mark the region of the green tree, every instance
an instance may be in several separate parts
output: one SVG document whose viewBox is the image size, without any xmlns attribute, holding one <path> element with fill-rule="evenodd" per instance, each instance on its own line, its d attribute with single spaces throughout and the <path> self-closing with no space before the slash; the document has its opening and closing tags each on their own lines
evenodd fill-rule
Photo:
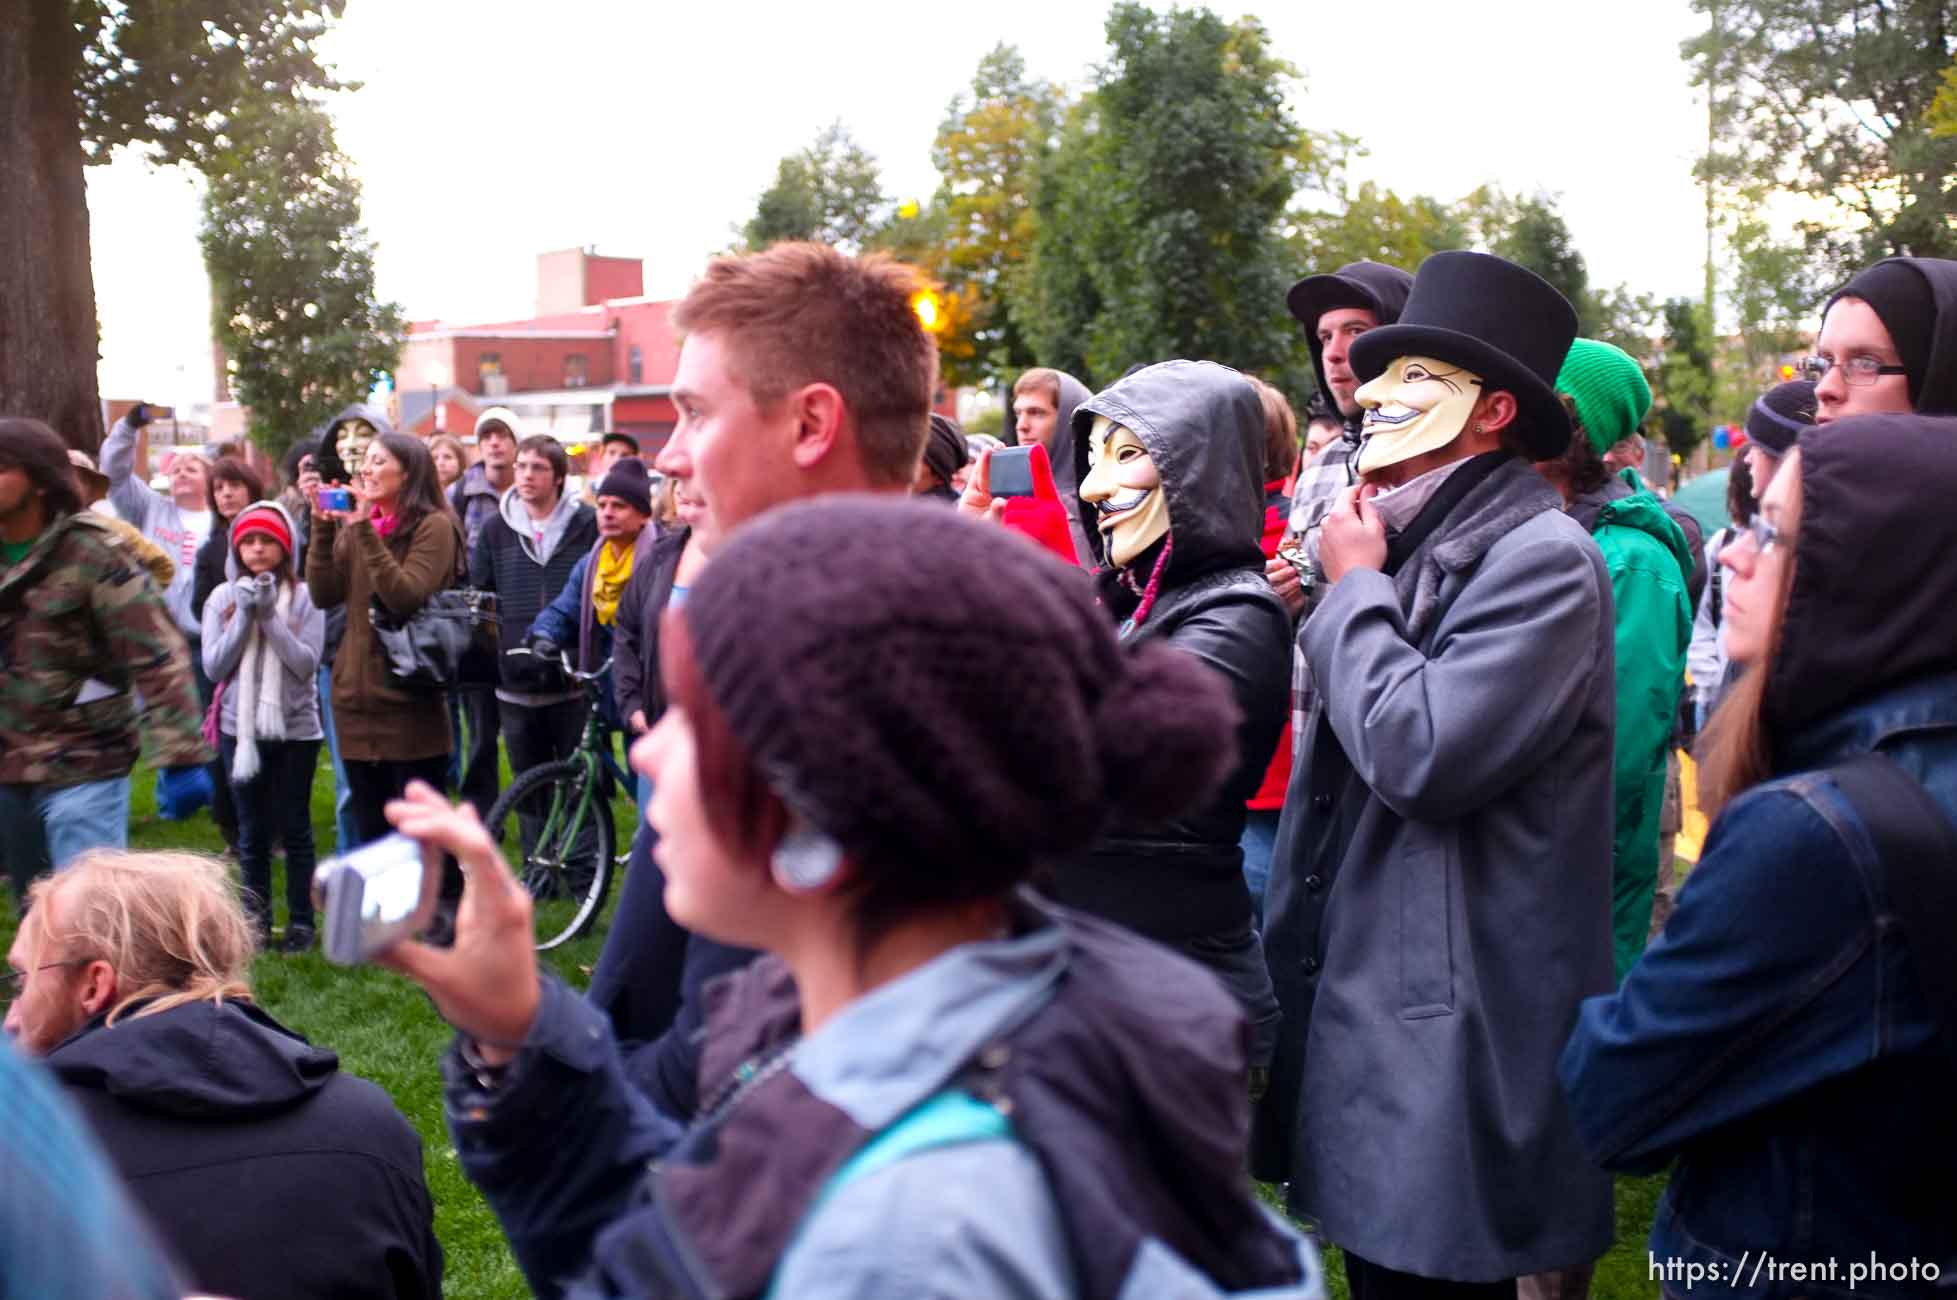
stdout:
<svg viewBox="0 0 1957 1300">
<path fill-rule="evenodd" d="M 1066 105 L 1060 90 L 1028 76 L 1017 49 L 1001 43 L 982 58 L 969 90 L 952 100 L 933 144 L 932 161 L 943 180 L 928 210 L 913 218 L 900 217 L 878 242 L 890 247 L 917 247 L 917 260 L 941 278 L 949 304 L 949 318 L 938 336 L 947 384 L 1000 384 L 1038 361 L 1032 345 L 1009 308 L 1008 297 L 1039 226 L 1033 194 L 1040 163 L 1052 147 Z M 918 241 L 901 228 L 908 222 L 918 222 L 929 235 Z"/>
<path fill-rule="evenodd" d="M 1426 195 L 1400 196 L 1371 180 L 1350 189 L 1340 183 L 1333 192 L 1335 205 L 1331 210 L 1311 212 L 1298 217 L 1290 239 L 1299 274 L 1332 269 L 1360 259 L 1372 260 L 1411 271 L 1433 252 L 1466 247 L 1471 241 L 1460 210 Z"/>
<path fill-rule="evenodd" d="M 1938 139 L 1957 138 L 1957 60 L 1942 72 L 1941 82 L 1925 122 L 1933 136 Z"/>
<path fill-rule="evenodd" d="M 362 399 L 398 360 L 403 326 L 398 306 L 376 301 L 372 244 L 360 223 L 359 188 L 324 110 L 303 104 L 255 114 L 237 120 L 214 154 L 200 239 L 213 289 L 212 334 L 232 360 L 232 388 L 251 413 L 251 438 L 276 458 L 292 441 L 351 401 Z"/>
<path fill-rule="evenodd" d="M 1661 433 L 1673 452 L 1686 457 L 1709 434 L 1714 396 L 1712 343 L 1703 306 L 1686 299 L 1669 299 L 1662 308 L 1664 331 L 1663 349 L 1658 363 L 1655 390 L 1657 417 Z"/>
<path fill-rule="evenodd" d="M 758 199 L 755 214 L 739 232 L 746 249 L 758 250 L 783 240 L 812 240 L 833 245 L 854 253 L 869 246 L 886 219 L 888 205 L 876 163 L 839 120 L 822 129 L 809 147 L 781 159 L 774 182 Z"/>
<path fill-rule="evenodd" d="M 147 147 L 153 160 L 209 170 L 234 115 L 246 108 L 304 104 L 312 93 L 340 86 L 317 62 L 313 44 L 343 7 L 343 0 L 175 0 L 171 3 L 127 4 L 101 0 L 12 0 L 0 25 L 0 170 L 11 182 L 0 187 L 0 411 L 44 418 L 77 446 L 94 447 L 102 433 L 96 374 L 99 341 L 90 260 L 84 165 L 104 161 L 116 146 Z"/>
<path fill-rule="evenodd" d="M 1279 307 L 1294 273 L 1282 236 L 1286 210 L 1320 140 L 1299 130 L 1284 102 L 1294 71 L 1271 53 L 1263 26 L 1250 17 L 1228 24 L 1206 9 L 1176 9 L 1160 14 L 1125 0 L 1108 17 L 1109 59 L 1097 72 L 1095 90 L 1072 117 L 1041 178 L 1037 233 L 1026 270 L 1030 287 L 1012 309 L 1044 362 L 1077 366 L 1082 377 L 1105 382 L 1132 364 L 1179 356 L 1206 357 L 1261 372 L 1300 391 L 1307 386 L 1302 335 Z"/>
<path fill-rule="evenodd" d="M 1957 7 L 1948 0 L 1693 0 L 1694 8 L 1708 17 L 1708 31 L 1682 45 L 1697 83 L 1707 87 L 1713 103 L 1713 149 L 1701 163 L 1702 174 L 1747 200 L 1779 190 L 1797 194 L 1833 210 L 1829 219 L 1803 221 L 1798 228 L 1807 254 L 1826 278 L 1839 279 L 1855 268 L 1891 254 L 1957 257 L 1957 190 L 1949 182 L 1957 170 L 1957 138 L 1935 135 L 1931 110 L 1957 47 Z"/>
<path fill-rule="evenodd" d="M 1489 250 L 1539 275 L 1559 291 L 1579 312 L 1579 334 L 1589 336 L 1595 323 L 1587 265 L 1553 199 L 1540 195 L 1518 201 L 1513 220 L 1494 238 Z"/>
</svg>

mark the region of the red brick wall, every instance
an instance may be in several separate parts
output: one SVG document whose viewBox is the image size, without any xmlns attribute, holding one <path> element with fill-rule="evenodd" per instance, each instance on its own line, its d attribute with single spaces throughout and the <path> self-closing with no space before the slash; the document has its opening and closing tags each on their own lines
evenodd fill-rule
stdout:
<svg viewBox="0 0 1957 1300">
<path fill-rule="evenodd" d="M 469 391 L 481 393 L 480 362 L 488 353 L 497 355 L 510 392 L 559 389 L 574 386 L 566 382 L 565 359 L 575 354 L 586 357 L 585 387 L 594 387 L 614 383 L 612 340 L 603 337 L 587 339 L 456 339 L 454 344 L 455 384 Z"/>
</svg>

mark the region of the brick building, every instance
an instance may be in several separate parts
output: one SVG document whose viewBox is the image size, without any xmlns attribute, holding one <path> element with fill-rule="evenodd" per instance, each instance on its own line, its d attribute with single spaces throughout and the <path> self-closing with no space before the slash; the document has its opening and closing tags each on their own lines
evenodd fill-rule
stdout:
<svg viewBox="0 0 1957 1300">
<path fill-rule="evenodd" d="M 411 322 L 396 375 L 395 400 L 402 428 L 422 435 L 437 429 L 468 435 L 480 410 L 491 405 L 511 406 L 525 425 L 524 432 L 549 432 L 575 445 L 612 429 L 636 435 L 647 453 L 662 445 L 677 421 L 669 390 L 677 366 L 678 344 L 667 321 L 671 303 L 643 297 L 643 272 L 640 260 L 600 256 L 585 248 L 541 254 L 538 259 L 538 314 L 530 319 L 467 325 L 436 321 Z"/>
<path fill-rule="evenodd" d="M 586 247 L 538 255 L 538 314 L 530 319 L 461 326 L 438 320 L 411 322 L 395 377 L 395 408 L 399 427 L 422 436 L 436 430 L 467 436 L 481 408 L 502 404 L 515 410 L 527 433 L 548 432 L 574 446 L 613 430 L 634 434 L 648 457 L 666 442 L 678 418 L 670 396 L 680 345 L 669 321 L 672 300 L 653 300 L 643 295 L 643 263 L 638 259 L 603 256 Z M 940 390 L 936 409 L 956 416 L 956 396 Z"/>
</svg>

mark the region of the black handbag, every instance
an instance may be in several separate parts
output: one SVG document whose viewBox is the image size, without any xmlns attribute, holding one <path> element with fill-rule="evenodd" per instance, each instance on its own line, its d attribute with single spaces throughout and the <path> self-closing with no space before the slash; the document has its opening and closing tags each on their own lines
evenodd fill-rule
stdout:
<svg viewBox="0 0 1957 1300">
<path fill-rule="evenodd" d="M 417 612 L 405 619 L 397 618 L 377 596 L 370 601 L 370 619 L 389 674 L 402 685 L 432 689 L 474 686 L 494 686 L 498 680 L 499 609 L 496 593 L 471 587 L 453 587 L 436 592 Z"/>
</svg>

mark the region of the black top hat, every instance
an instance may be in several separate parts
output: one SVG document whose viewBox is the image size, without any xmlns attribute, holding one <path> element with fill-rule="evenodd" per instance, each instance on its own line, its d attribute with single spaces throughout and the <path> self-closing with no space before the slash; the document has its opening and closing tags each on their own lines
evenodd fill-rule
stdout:
<svg viewBox="0 0 1957 1300">
<path fill-rule="evenodd" d="M 1569 416 L 1553 386 L 1578 328 L 1575 309 L 1557 290 L 1534 273 L 1496 256 L 1451 250 L 1430 256 L 1419 266 L 1407 304 L 1396 324 L 1376 328 L 1355 338 L 1350 351 L 1351 366 L 1362 384 L 1378 377 L 1394 359 L 1405 356 L 1427 356 L 1469 369 L 1484 378 L 1487 391 L 1508 391 L 1517 398 L 1522 424 L 1519 437 L 1532 460 L 1550 459 L 1564 453 L 1572 433 Z"/>
</svg>

